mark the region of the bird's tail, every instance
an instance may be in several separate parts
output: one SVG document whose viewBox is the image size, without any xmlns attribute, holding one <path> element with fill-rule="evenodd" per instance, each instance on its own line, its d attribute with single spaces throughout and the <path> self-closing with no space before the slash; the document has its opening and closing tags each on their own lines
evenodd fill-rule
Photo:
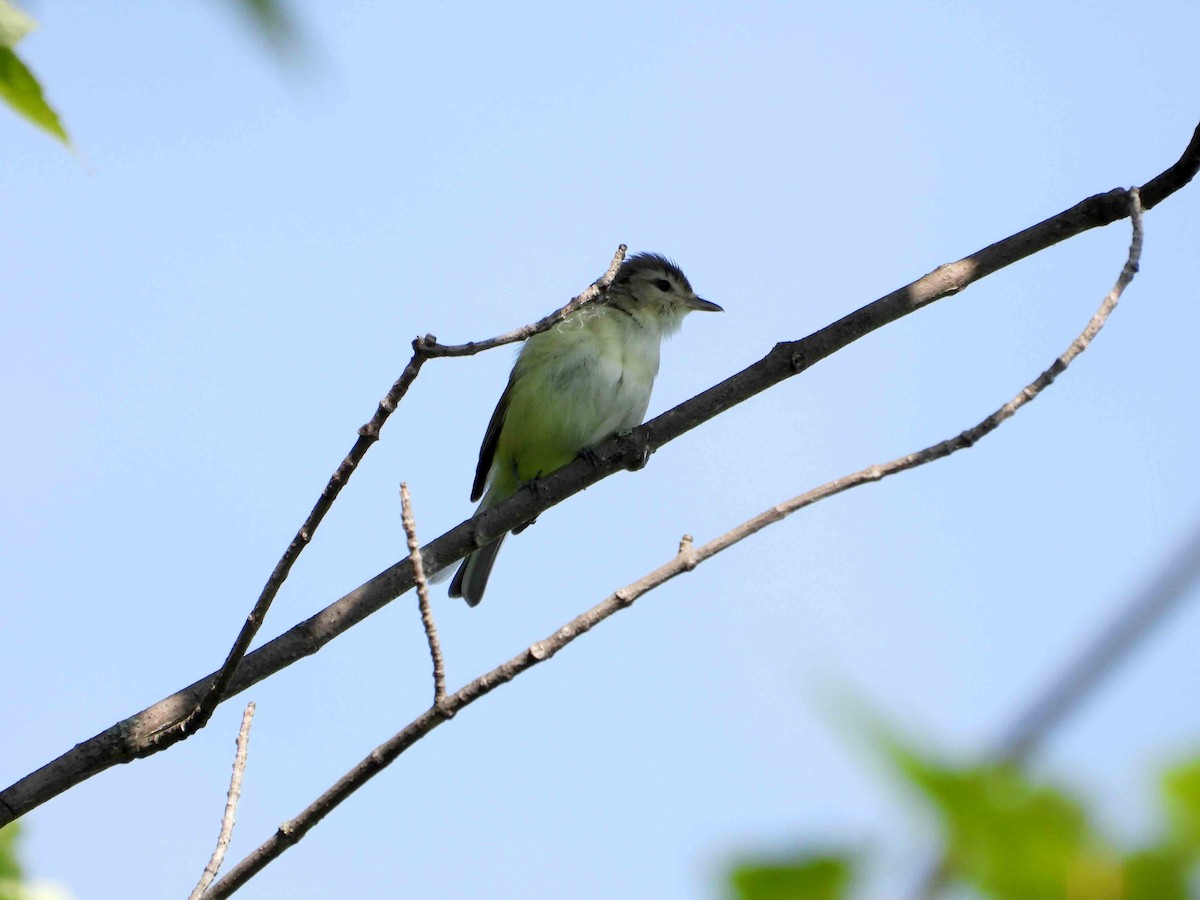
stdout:
<svg viewBox="0 0 1200 900">
<path fill-rule="evenodd" d="M 472 607 L 477 606 L 481 600 L 497 555 L 506 534 L 466 556 L 454 576 L 449 589 L 449 596 L 453 598 L 461 597 Z"/>
</svg>

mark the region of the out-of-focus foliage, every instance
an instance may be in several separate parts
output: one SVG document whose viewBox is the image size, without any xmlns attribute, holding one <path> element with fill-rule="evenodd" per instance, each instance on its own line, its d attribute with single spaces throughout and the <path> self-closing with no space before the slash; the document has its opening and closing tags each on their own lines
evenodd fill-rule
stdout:
<svg viewBox="0 0 1200 900">
<path fill-rule="evenodd" d="M 56 112 L 46 100 L 39 82 L 13 49 L 18 42 L 36 26 L 33 19 L 7 0 L 0 0 L 0 95 L 16 112 L 68 145 L 69 138 Z"/>
<path fill-rule="evenodd" d="M 277 0 L 229 0 L 249 23 L 253 31 L 268 44 L 280 59 L 290 59 L 304 49 L 304 40 L 287 3 Z"/>
<path fill-rule="evenodd" d="M 26 881 L 16 856 L 16 845 L 20 836 L 20 824 L 15 822 L 0 828 L 0 900 L 72 900 L 72 895 L 62 886 L 45 882 L 31 883 Z"/>
<path fill-rule="evenodd" d="M 794 898 L 809 898 L 813 900 L 839 900 L 847 895 L 853 873 L 852 861 L 849 856 L 837 853 L 824 855 L 816 854 L 799 856 L 790 861 L 783 860 L 773 863 L 750 863 L 735 869 L 732 875 L 733 888 L 739 900 L 790 900 Z"/>
<path fill-rule="evenodd" d="M 19 833 L 19 826 L 16 822 L 0 829 L 0 900 L 21 900 L 21 885 L 22 873 L 16 859 L 15 846 Z"/>
<path fill-rule="evenodd" d="M 944 840 L 940 885 L 967 885 L 981 896 L 1008 900 L 1189 900 L 1189 882 L 1200 862 L 1200 756 L 1168 770 L 1161 781 L 1166 817 L 1156 842 L 1134 849 L 1120 849 L 1094 827 L 1082 802 L 1060 787 L 1035 782 L 1017 766 L 993 764 L 957 767 L 921 753 L 884 729 L 876 728 L 877 745 L 902 781 L 918 791 L 939 818 Z M 739 865 L 732 873 L 733 895 L 740 900 L 848 900 L 858 854 L 849 852 L 807 852 L 802 848 L 793 861 L 775 860 Z"/>
</svg>

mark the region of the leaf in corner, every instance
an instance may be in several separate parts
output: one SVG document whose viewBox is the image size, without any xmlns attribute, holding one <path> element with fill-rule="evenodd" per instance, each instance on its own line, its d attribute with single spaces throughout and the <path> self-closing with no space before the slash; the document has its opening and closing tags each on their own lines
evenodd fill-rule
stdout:
<svg viewBox="0 0 1200 900">
<path fill-rule="evenodd" d="M 46 101 L 40 85 L 35 77 L 10 47 L 0 45 L 0 96 L 17 112 L 67 145 L 70 140 L 56 112 Z"/>
</svg>

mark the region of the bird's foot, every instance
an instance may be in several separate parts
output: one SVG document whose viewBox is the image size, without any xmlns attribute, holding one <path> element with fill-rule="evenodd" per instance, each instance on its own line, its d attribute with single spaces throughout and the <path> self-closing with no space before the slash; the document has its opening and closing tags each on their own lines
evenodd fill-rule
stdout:
<svg viewBox="0 0 1200 900">
<path fill-rule="evenodd" d="M 578 456 L 588 462 L 593 468 L 593 470 L 598 472 L 600 469 L 601 457 L 593 447 L 585 447 L 579 452 Z"/>
<path fill-rule="evenodd" d="M 541 500 L 546 496 L 546 492 L 540 478 L 535 478 L 525 483 L 524 487 L 530 491 L 536 499 Z M 512 530 L 511 534 L 518 534 L 537 522 L 537 516 L 519 525 Z"/>
<path fill-rule="evenodd" d="M 623 456 L 626 468 L 630 471 L 638 471 L 647 465 L 651 453 L 648 443 L 648 434 L 643 431 L 632 430 L 628 431 L 618 432 L 617 436 L 625 445 Z"/>
</svg>

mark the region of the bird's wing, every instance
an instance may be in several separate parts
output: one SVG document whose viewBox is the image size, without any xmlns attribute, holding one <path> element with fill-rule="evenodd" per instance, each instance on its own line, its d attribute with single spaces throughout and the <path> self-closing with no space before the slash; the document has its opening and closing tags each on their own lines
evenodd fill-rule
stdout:
<svg viewBox="0 0 1200 900">
<path fill-rule="evenodd" d="M 511 375 L 508 383 L 494 411 L 488 426 L 480 449 L 480 453 L 470 499 L 473 503 L 482 497 L 504 423 L 513 387 L 513 379 Z"/>
</svg>

